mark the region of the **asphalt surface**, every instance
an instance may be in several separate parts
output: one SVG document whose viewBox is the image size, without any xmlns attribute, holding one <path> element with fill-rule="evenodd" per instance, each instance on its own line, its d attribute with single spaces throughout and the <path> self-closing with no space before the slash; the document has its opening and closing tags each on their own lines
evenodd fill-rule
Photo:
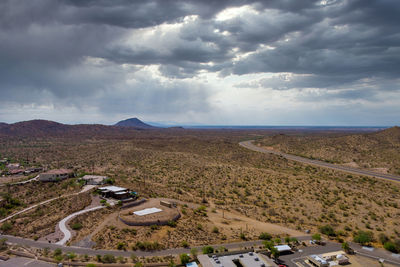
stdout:
<svg viewBox="0 0 400 267">
<path fill-rule="evenodd" d="M 333 164 L 321 161 L 308 159 L 306 158 L 272 150 L 257 146 L 252 143 L 255 140 L 244 141 L 239 143 L 239 145 L 245 148 L 255 151 L 268 154 L 272 154 L 276 155 L 281 156 L 287 159 L 303 163 L 331 169 L 339 171 L 343 171 L 349 173 L 373 177 L 388 180 L 400 182 L 400 176 L 390 174 L 386 174 L 378 173 L 366 170 L 359 169 L 345 166 Z"/>
<path fill-rule="evenodd" d="M 14 258 L 10 258 L 10 259 L 6 261 L 0 262 L 0 267 L 53 267 L 57 265 L 29 258 L 20 257 L 16 257 Z"/>
<path fill-rule="evenodd" d="M 58 248 L 62 249 L 63 253 L 73 252 L 82 255 L 86 254 L 92 256 L 110 254 L 115 256 L 130 257 L 131 255 L 135 255 L 139 257 L 154 256 L 161 256 L 176 255 L 184 253 L 190 253 L 190 249 L 180 248 L 152 251 L 138 251 L 106 250 L 98 250 L 94 249 L 70 246 L 65 246 L 52 243 L 41 242 L 23 238 L 6 235 L 0 235 L 0 238 L 6 238 L 8 243 L 21 245 L 38 248 L 47 248 L 54 250 Z M 280 258 L 283 262 L 289 266 L 297 267 L 294 263 L 295 260 L 310 254 L 320 254 L 334 251 L 341 250 L 341 244 L 329 241 L 327 241 L 325 246 L 310 246 L 302 249 L 302 252 L 296 252 L 292 254 L 282 255 Z M 365 250 L 360 245 L 350 242 L 350 247 L 354 249 L 357 254 L 375 259 L 385 259 L 385 261 L 400 267 L 400 258 L 398 254 L 396 255 L 382 249 L 374 249 L 373 251 Z M 230 250 L 257 248 L 261 248 L 263 240 L 259 240 L 257 241 L 246 241 L 233 243 L 212 245 L 214 248 L 218 248 L 222 246 Z M 300 241 L 305 241 L 308 245 L 309 236 L 300 236 L 296 238 Z M 200 254 L 202 247 L 196 247 Z"/>
<path fill-rule="evenodd" d="M 278 258 L 285 264 L 290 267 L 297 267 L 296 262 L 300 262 L 300 263 L 304 262 L 304 258 L 309 255 L 316 254 L 322 254 L 330 252 L 342 250 L 341 244 L 333 242 L 326 242 L 326 245 L 322 246 L 321 245 L 305 247 L 306 248 L 301 249 L 301 252 L 295 252 L 291 254 L 282 255 Z M 392 264 L 396 266 L 400 266 L 400 258 L 396 255 L 382 249 L 364 250 L 363 247 L 358 244 L 350 242 L 349 244 L 352 249 L 354 249 L 355 253 L 362 256 L 367 257 L 378 260 L 379 259 L 384 259 L 388 263 Z"/>
</svg>

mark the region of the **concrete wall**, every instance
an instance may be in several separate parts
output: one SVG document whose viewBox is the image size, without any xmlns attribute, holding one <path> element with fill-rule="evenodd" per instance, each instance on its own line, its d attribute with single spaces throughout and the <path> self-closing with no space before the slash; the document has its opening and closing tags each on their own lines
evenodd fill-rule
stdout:
<svg viewBox="0 0 400 267">
<path fill-rule="evenodd" d="M 171 220 L 158 220 L 151 221 L 139 222 L 127 221 L 123 219 L 119 216 L 118 217 L 121 221 L 130 226 L 143 226 L 160 225 L 167 225 L 169 221 L 174 221 L 178 220 L 181 216 L 181 215 L 179 212 L 178 214 L 174 216 Z"/>
</svg>

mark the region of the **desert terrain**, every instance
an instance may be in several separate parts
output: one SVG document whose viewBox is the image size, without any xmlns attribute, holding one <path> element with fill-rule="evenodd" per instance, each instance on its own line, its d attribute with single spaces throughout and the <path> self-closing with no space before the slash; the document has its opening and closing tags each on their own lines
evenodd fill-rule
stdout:
<svg viewBox="0 0 400 267">
<path fill-rule="evenodd" d="M 173 226 L 151 227 L 127 227 L 116 220 L 117 209 L 104 209 L 76 217 L 72 222 L 82 224 L 71 243 L 82 240 L 90 234 L 97 248 L 139 249 L 142 242 L 158 242 L 146 245 L 167 248 L 257 239 L 261 232 L 269 232 L 277 236 L 300 235 L 309 229 L 313 234 L 320 231 L 322 226 L 333 228 L 330 238 L 341 240 L 351 240 L 360 230 L 372 232 L 375 242 L 379 245 L 378 237 L 382 235 L 391 240 L 399 240 L 400 208 L 400 184 L 341 172 L 309 166 L 289 161 L 278 156 L 253 152 L 239 146 L 239 141 L 256 138 L 266 146 L 274 146 L 267 141 L 275 138 L 279 132 L 270 130 L 199 130 L 167 129 L 145 131 L 139 130 L 126 131 L 117 135 L 99 133 L 90 135 L 81 134 L 79 139 L 73 132 L 66 136 L 49 136 L 0 138 L 0 153 L 16 160 L 26 160 L 47 168 L 73 168 L 78 175 L 91 172 L 111 177 L 116 185 L 126 187 L 139 192 L 141 198 L 168 198 L 199 206 L 177 205 L 183 217 Z M 90 194 L 77 202 L 72 199 L 50 208 L 46 206 L 41 212 L 52 213 L 51 217 L 41 222 L 37 220 L 38 215 L 34 211 L 7 222 L 9 226 L 6 232 L 22 236 L 40 238 L 54 230 L 55 223 L 64 216 L 90 204 Z M 27 206 L 55 195 L 79 191 L 79 184 L 73 179 L 58 183 L 33 183 L 25 187 L 9 186 L 1 188 L 3 194 L 7 194 L 21 202 L 21 206 Z M 21 225 L 30 221 L 33 226 L 21 232 Z M 377 135 L 382 133 L 368 133 L 351 137 Z M 387 166 L 396 162 L 388 157 Z M 382 154 L 378 160 L 384 162 L 386 154 Z M 287 130 L 284 136 L 297 134 Z M 8 212 L 20 209 L 18 205 Z M 271 224 L 284 228 L 274 229 Z M 324 134 L 320 133 L 318 138 L 324 138 Z M 296 138 L 317 138 L 313 136 Z M 344 162 L 347 153 L 344 148 Z M 32 227 L 38 230 L 33 234 Z M 384 131 L 383 135 L 392 136 Z M 346 136 L 333 138 L 350 138 Z M 220 218 L 226 215 L 229 219 Z"/>
</svg>

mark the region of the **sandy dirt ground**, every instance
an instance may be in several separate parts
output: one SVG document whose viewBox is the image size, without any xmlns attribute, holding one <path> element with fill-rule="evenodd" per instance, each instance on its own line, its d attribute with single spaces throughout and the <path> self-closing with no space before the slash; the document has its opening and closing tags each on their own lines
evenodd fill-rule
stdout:
<svg viewBox="0 0 400 267">
<path fill-rule="evenodd" d="M 287 236 L 302 236 L 307 235 L 303 232 L 299 231 L 282 226 L 275 224 L 258 221 L 245 216 L 233 211 L 225 211 L 216 209 L 215 212 L 209 212 L 208 215 L 210 220 L 218 227 L 222 229 L 233 230 L 231 229 L 240 230 L 252 230 L 256 232 L 267 232 L 274 235 Z M 211 208 L 215 207 L 211 203 Z"/>
<path fill-rule="evenodd" d="M 142 204 L 138 206 L 122 210 L 120 213 L 120 217 L 125 220 L 129 222 L 139 222 L 144 223 L 150 221 L 154 221 L 161 220 L 163 221 L 168 220 L 172 220 L 175 216 L 179 214 L 179 211 L 175 208 L 170 208 L 160 205 L 160 199 L 150 199 Z M 151 214 L 143 216 L 133 214 L 133 212 L 142 210 L 149 208 L 157 208 L 163 211 Z"/>
<path fill-rule="evenodd" d="M 381 266 L 388 267 L 396 267 L 396 266 L 391 264 L 385 263 L 384 262 L 382 266 L 378 261 L 379 260 L 371 259 L 366 257 L 354 255 L 347 255 L 351 264 L 345 266 L 358 267 L 383 267 Z"/>
</svg>

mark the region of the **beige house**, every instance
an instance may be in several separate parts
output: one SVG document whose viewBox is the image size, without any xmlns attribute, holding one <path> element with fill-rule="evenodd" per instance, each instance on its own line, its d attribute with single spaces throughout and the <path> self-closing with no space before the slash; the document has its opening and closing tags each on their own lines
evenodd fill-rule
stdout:
<svg viewBox="0 0 400 267">
<path fill-rule="evenodd" d="M 56 170 L 51 170 L 40 174 L 39 177 L 39 181 L 58 181 L 66 179 L 74 176 L 74 174 L 72 170 L 62 169 L 54 169 Z"/>
<path fill-rule="evenodd" d="M 105 183 L 108 178 L 107 176 L 90 175 L 86 175 L 82 177 L 82 180 L 84 180 L 86 184 L 91 185 L 100 185 L 105 184 Z"/>
</svg>

